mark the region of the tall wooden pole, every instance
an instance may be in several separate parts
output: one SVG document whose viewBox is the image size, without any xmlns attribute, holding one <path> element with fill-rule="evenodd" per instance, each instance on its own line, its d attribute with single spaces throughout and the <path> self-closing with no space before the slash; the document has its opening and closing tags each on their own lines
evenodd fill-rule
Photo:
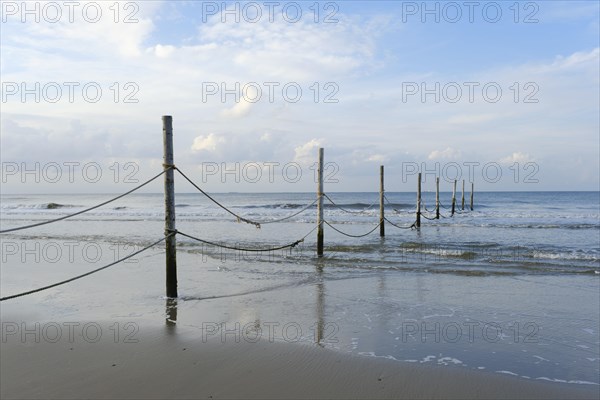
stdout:
<svg viewBox="0 0 600 400">
<path fill-rule="evenodd" d="M 173 165 L 173 139 L 172 116 L 162 116 L 163 126 L 163 149 L 164 153 L 163 160 L 163 166 L 166 170 L 164 178 L 165 216 L 165 235 L 169 235 L 176 229 L 175 218 L 174 172 Z M 169 299 L 178 297 L 177 284 L 176 244 L 176 236 L 172 235 L 166 239 L 166 295 Z"/>
<path fill-rule="evenodd" d="M 318 185 L 317 194 L 318 198 L 317 205 L 317 254 L 319 257 L 323 255 L 324 240 L 323 219 L 323 178 L 324 156 L 324 148 L 319 148 L 318 175 Z"/>
<path fill-rule="evenodd" d="M 461 210 L 464 210 L 465 202 L 465 181 L 463 178 L 462 185 L 462 195 L 461 206 Z"/>
<path fill-rule="evenodd" d="M 380 167 L 380 223 L 380 237 L 384 237 L 385 235 L 384 216 L 384 167 L 382 164 Z"/>
<path fill-rule="evenodd" d="M 471 186 L 470 203 L 470 208 L 472 212 L 474 208 L 474 206 L 473 208 L 474 196 L 474 182 L 471 182 Z"/>
<path fill-rule="evenodd" d="M 440 212 L 439 207 L 440 209 L 439 194 L 439 177 L 436 177 L 436 219 L 439 219 L 440 217 Z"/>
<path fill-rule="evenodd" d="M 456 190 L 457 180 L 454 180 L 453 187 L 452 201 L 451 208 L 451 215 L 452 217 L 455 213 L 456 197 Z"/>
<path fill-rule="evenodd" d="M 417 197 L 417 206 L 416 219 L 416 223 L 415 223 L 417 228 L 420 227 L 421 221 L 421 174 L 419 171 L 418 176 Z"/>
</svg>

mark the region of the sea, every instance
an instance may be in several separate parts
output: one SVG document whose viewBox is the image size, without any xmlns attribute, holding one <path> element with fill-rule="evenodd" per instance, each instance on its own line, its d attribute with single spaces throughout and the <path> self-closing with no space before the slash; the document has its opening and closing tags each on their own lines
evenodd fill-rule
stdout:
<svg viewBox="0 0 600 400">
<path fill-rule="evenodd" d="M 212 193 L 212 200 L 200 193 L 177 193 L 175 202 L 179 297 L 175 303 L 164 297 L 164 242 L 143 250 L 164 237 L 164 199 L 161 193 L 135 193 L 67 220 L 0 234 L 2 257 L 0 288 L 2 297 L 29 291 L 129 258 L 95 274 L 41 292 L 2 302 L 2 320 L 63 321 L 70 319 L 135 322 L 141 325 L 176 324 L 181 333 L 200 340 L 226 332 L 222 340 L 248 340 L 250 334 L 269 340 L 308 343 L 368 357 L 383 357 L 401 362 L 474 369 L 532 379 L 583 385 L 600 385 L 600 192 L 475 192 L 471 210 L 469 198 L 457 198 L 452 216 L 452 193 L 441 192 L 438 220 L 434 192 L 423 192 L 420 227 L 416 227 L 416 192 L 386 192 L 384 200 L 384 236 L 380 236 L 380 193 L 328 193 L 324 200 L 324 255 L 316 256 L 317 218 L 316 193 Z M 75 213 L 110 199 L 110 194 L 1 195 L 0 218 L 1 230 L 42 222 Z"/>
</svg>

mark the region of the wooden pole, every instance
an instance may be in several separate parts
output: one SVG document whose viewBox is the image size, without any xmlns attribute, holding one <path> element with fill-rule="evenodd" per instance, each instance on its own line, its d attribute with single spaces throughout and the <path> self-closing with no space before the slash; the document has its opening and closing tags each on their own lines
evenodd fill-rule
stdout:
<svg viewBox="0 0 600 400">
<path fill-rule="evenodd" d="M 421 174 L 419 171 L 418 176 L 417 199 L 417 203 L 416 222 L 416 227 L 419 228 L 421 223 Z"/>
<path fill-rule="evenodd" d="M 451 208 L 451 215 L 452 217 L 455 213 L 456 197 L 456 188 L 457 180 L 454 180 L 453 187 L 452 201 Z"/>
<path fill-rule="evenodd" d="M 164 175 L 165 220 L 165 235 L 169 235 L 176 229 L 175 218 L 174 172 L 172 168 L 174 160 L 173 153 L 173 139 L 172 116 L 162 116 L 163 126 L 163 149 L 164 153 L 163 160 L 164 160 L 163 167 L 167 170 Z M 165 243 L 166 247 L 166 295 L 169 299 L 178 297 L 177 284 L 176 243 L 176 236 L 172 235 L 166 239 Z"/>
<path fill-rule="evenodd" d="M 165 321 L 167 326 L 171 328 L 176 326 L 177 322 L 177 299 L 175 298 L 167 298 L 166 301 L 166 319 Z"/>
<path fill-rule="evenodd" d="M 384 167 L 382 164 L 380 167 L 380 223 L 380 237 L 384 237 L 385 235 L 384 216 Z"/>
<path fill-rule="evenodd" d="M 464 210 L 465 202 L 465 181 L 463 178 L 462 185 L 462 195 L 461 206 L 461 210 Z"/>
<path fill-rule="evenodd" d="M 471 186 L 470 203 L 470 208 L 472 212 L 474 208 L 473 204 L 474 200 L 474 182 L 471 182 Z"/>
<path fill-rule="evenodd" d="M 318 198 L 317 205 L 317 254 L 319 257 L 323 255 L 324 240 L 323 219 L 323 178 L 324 156 L 324 148 L 319 148 L 318 175 L 318 185 L 317 194 Z"/>
<path fill-rule="evenodd" d="M 439 207 L 440 209 L 439 194 L 439 177 L 436 177 L 436 219 L 439 219 L 440 217 L 440 212 Z"/>
</svg>

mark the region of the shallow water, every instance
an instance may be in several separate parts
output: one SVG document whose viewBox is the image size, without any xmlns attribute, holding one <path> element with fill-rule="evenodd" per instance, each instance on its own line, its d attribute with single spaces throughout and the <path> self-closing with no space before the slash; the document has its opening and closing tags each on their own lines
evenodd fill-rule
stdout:
<svg viewBox="0 0 600 400">
<path fill-rule="evenodd" d="M 466 210 L 451 217 L 444 207 L 440 221 L 422 220 L 421 230 L 399 229 L 387 224 L 385 238 L 378 237 L 378 230 L 364 238 L 348 238 L 325 226 L 325 257 L 315 258 L 315 231 L 293 249 L 258 253 L 220 249 L 178 236 L 179 298 L 176 317 L 164 298 L 164 258 L 162 244 L 110 269 L 57 288 L 2 303 L 2 322 L 97 321 L 133 322 L 142 328 L 165 324 L 165 318 L 176 319 L 177 331 L 184 336 L 221 335 L 222 328 L 230 330 L 223 340 L 248 340 L 260 333 L 263 339 L 271 332 L 274 340 L 313 342 L 344 351 L 414 363 L 438 364 L 519 375 L 525 379 L 544 379 L 582 384 L 597 384 L 600 371 L 600 253 L 599 194 L 595 192 L 570 193 L 540 192 L 532 193 L 475 193 L 475 211 Z M 136 251 L 163 236 L 162 195 L 138 194 L 69 220 L 2 235 L 1 289 L 3 297 L 49 284 L 95 269 Z M 242 223 L 196 194 L 177 194 L 178 230 L 206 240 L 240 247 L 263 248 L 295 242 L 315 228 L 315 207 L 283 223 L 264 224 L 260 230 Z M 104 195 L 23 195 L 1 197 L 2 229 L 66 215 L 111 197 Z M 314 194 L 216 194 L 216 198 L 244 217 L 266 221 L 291 215 L 314 201 Z M 329 196 L 350 214 L 328 203 L 325 218 L 339 229 L 352 234 L 366 233 L 376 225 L 379 212 L 376 193 L 334 193 Z M 414 221 L 414 193 L 387 193 L 387 218 L 400 225 L 409 227 Z M 423 202 L 431 210 L 434 194 L 426 192 Z M 441 195 L 442 204 L 448 207 L 450 194 Z"/>
</svg>

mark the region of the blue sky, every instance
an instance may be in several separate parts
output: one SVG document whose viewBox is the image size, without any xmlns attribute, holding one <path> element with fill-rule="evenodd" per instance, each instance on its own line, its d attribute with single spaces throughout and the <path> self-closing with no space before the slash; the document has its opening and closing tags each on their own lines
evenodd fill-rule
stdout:
<svg viewBox="0 0 600 400">
<path fill-rule="evenodd" d="M 475 2 L 472 23 L 467 2 L 403 2 L 397 1 L 279 2 L 271 22 L 265 2 L 227 2 L 227 9 L 240 8 L 239 24 L 230 13 L 223 23 L 222 2 L 120 2 L 118 23 L 110 2 L 100 2 L 103 16 L 92 24 L 76 9 L 71 23 L 63 2 L 57 2 L 63 14 L 56 24 L 48 21 L 42 11 L 48 2 L 39 2 L 41 21 L 23 20 L 21 2 L 4 2 L 0 37 L 2 96 L 0 148 L 3 166 L 3 193 L 78 192 L 118 192 L 132 184 L 111 178 L 115 165 L 136 164 L 135 177 L 141 181 L 161 170 L 161 114 L 174 116 L 176 164 L 197 178 L 206 177 L 205 187 L 212 191 L 313 191 L 312 169 L 320 146 L 324 147 L 336 181 L 328 182 L 328 191 L 376 191 L 379 164 L 385 165 L 389 191 L 414 191 L 413 166 L 441 172 L 443 189 L 449 190 L 456 164 L 465 179 L 470 164 L 477 163 L 474 179 L 479 190 L 598 190 L 600 164 L 599 3 L 546 1 Z M 93 183 L 78 174 L 69 182 L 65 163 L 97 163 L 104 173 L 102 179 Z M 221 88 L 241 87 L 255 81 L 264 95 L 257 103 L 231 94 L 221 101 Z M 32 93 L 21 99 L 21 83 L 32 89 L 55 82 L 64 92 L 58 101 L 51 103 L 52 89 L 37 103 Z M 86 101 L 79 88 L 91 82 L 103 91 L 97 103 Z M 237 183 L 234 175 L 207 174 L 207 163 L 241 171 Z M 251 183 L 242 173 L 247 165 L 263 167 L 263 178 Z M 65 177 L 52 182 L 44 176 L 44 168 L 58 163 Z M 302 89 L 302 98 L 293 103 L 280 92 L 285 85 Z M 288 164 L 301 167 L 303 178 L 297 181 L 281 175 Z M 254 23 L 245 21 L 242 10 L 257 6 L 264 14 Z M 40 183 L 20 169 L 34 168 L 40 164 Z M 303 17 L 292 23 L 295 14 L 283 15 L 283 8 L 292 12 L 298 3 Z M 79 83 L 70 102 L 64 82 Z M 423 7 L 439 10 L 439 23 L 433 14 L 422 15 Z M 274 179 L 268 179 L 267 164 L 276 163 Z M 270 103 L 266 81 L 276 88 Z M 124 17 L 131 12 L 137 23 L 123 23 Z M 333 11 L 336 22 L 324 23 L 324 17 Z M 205 93 L 212 84 L 220 90 L 214 96 Z M 463 13 L 456 23 L 450 22 L 456 9 Z M 318 23 L 314 19 L 315 3 L 320 11 Z M 436 92 L 422 97 L 422 88 Z M 336 103 L 323 102 L 328 93 Z M 252 99 L 254 86 L 244 93 Z M 126 103 L 127 94 L 138 103 Z M 497 87 L 503 94 L 494 99 Z M 317 87 L 320 101 L 313 99 Z"/>
</svg>

